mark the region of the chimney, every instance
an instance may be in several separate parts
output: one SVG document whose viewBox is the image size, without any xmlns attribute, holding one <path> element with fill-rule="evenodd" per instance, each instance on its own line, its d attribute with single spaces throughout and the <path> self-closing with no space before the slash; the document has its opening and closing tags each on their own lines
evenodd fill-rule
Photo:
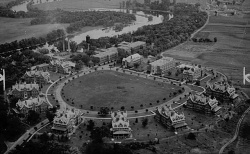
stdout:
<svg viewBox="0 0 250 154">
<path fill-rule="evenodd" d="M 65 51 L 65 40 L 63 38 L 63 51 Z"/>
</svg>

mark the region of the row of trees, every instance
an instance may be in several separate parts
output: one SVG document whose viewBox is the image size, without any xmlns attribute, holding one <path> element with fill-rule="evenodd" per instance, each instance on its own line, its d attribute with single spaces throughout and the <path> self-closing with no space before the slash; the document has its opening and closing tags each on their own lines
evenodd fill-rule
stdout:
<svg viewBox="0 0 250 154">
<path fill-rule="evenodd" d="M 52 42 L 62 38 L 65 36 L 65 33 L 63 29 L 57 29 L 59 30 L 54 30 L 49 33 L 48 33 L 46 37 L 42 37 L 36 38 L 35 37 L 19 40 L 21 41 L 14 41 L 10 43 L 5 43 L 0 45 L 0 54 L 3 53 L 10 52 L 8 55 L 8 53 L 4 56 L 8 56 L 12 54 L 11 51 L 17 52 L 15 51 L 18 49 L 22 49 L 31 48 L 35 48 L 39 46 L 43 46 L 46 42 Z"/>
</svg>

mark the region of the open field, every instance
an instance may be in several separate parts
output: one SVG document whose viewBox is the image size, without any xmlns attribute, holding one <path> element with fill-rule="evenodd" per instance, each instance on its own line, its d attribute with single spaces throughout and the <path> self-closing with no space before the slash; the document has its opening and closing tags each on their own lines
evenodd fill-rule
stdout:
<svg viewBox="0 0 250 154">
<path fill-rule="evenodd" d="M 211 13 L 209 22 L 207 26 L 198 33 L 197 33 L 195 37 L 200 37 L 209 38 L 213 40 L 214 37 L 217 37 L 218 42 L 214 43 L 195 43 L 190 41 L 169 50 L 164 53 L 165 56 L 171 56 L 177 59 L 194 63 L 201 64 L 205 66 L 212 67 L 224 73 L 232 80 L 234 84 L 242 85 L 243 78 L 242 73 L 245 66 L 247 69 L 250 64 L 250 56 L 249 52 L 250 46 L 250 41 L 249 14 L 238 15 L 225 17 L 223 16 L 215 16 Z M 250 3 L 245 1 L 248 6 L 245 5 L 244 7 L 250 7 Z M 249 90 L 245 89 L 245 91 L 249 93 Z M 248 21 L 248 25 L 245 27 Z"/>
<path fill-rule="evenodd" d="M 60 29 L 66 29 L 64 28 L 68 25 L 66 24 L 52 24 L 34 25 L 30 25 L 31 18 L 21 19 L 17 19 L 0 17 L 0 30 L 1 28 L 0 35 L 0 43 L 13 42 L 11 41 L 20 40 L 26 38 L 36 37 L 45 36 L 45 35 L 53 30 Z"/>
<path fill-rule="evenodd" d="M 70 102 L 74 102 L 74 106 L 78 107 L 82 105 L 84 109 L 90 109 L 91 104 L 95 109 L 103 106 L 112 107 L 116 110 L 119 110 L 123 105 L 125 108 L 125 110 L 131 110 L 131 106 L 134 106 L 134 110 L 139 109 L 146 107 L 150 107 L 150 102 L 152 105 L 156 104 L 159 99 L 159 103 L 165 98 L 164 102 L 170 100 L 169 94 L 174 92 L 174 91 L 178 93 L 179 88 L 177 86 L 164 83 L 159 83 L 155 81 L 146 79 L 131 75 L 124 74 L 112 71 L 98 71 L 73 80 L 69 83 L 63 88 L 62 95 L 65 101 L 71 104 Z"/>
<path fill-rule="evenodd" d="M 41 37 L 45 36 L 50 32 L 53 30 L 61 29 L 65 29 L 68 25 L 69 24 L 50 24 L 34 25 L 30 25 L 31 18 L 19 19 L 8 18 L 0 17 L 0 29 L 3 31 L 0 31 L 0 44 L 8 42 L 11 42 L 16 40 L 20 40 L 26 38 L 37 37 Z M 97 29 L 102 27 L 98 26 L 96 27 L 86 27 L 82 28 L 81 32 L 74 33 L 74 35 L 78 33 L 82 33 L 87 31 Z"/>
<path fill-rule="evenodd" d="M 15 1 L 13 0 L 0 0 L 0 6 L 4 6 L 8 3 L 12 1 Z"/>
<path fill-rule="evenodd" d="M 112 9 L 119 8 L 120 6 L 120 2 L 124 1 L 122 0 L 63 0 L 61 1 L 52 2 L 48 3 L 44 3 L 35 5 L 33 6 L 39 8 L 37 9 L 46 10 L 52 10 L 58 8 L 66 10 L 87 10 L 91 8 L 108 8 Z M 137 2 L 143 2 L 143 0 L 137 0 Z"/>
<path fill-rule="evenodd" d="M 250 20 L 249 18 L 247 19 L 243 17 L 245 16 L 236 16 L 238 15 L 232 16 L 227 16 L 229 17 L 222 16 L 218 15 L 220 16 L 215 16 L 212 14 L 209 19 L 209 23 L 213 23 L 228 24 L 242 25 L 246 25 L 248 23 L 246 22 Z"/>
</svg>

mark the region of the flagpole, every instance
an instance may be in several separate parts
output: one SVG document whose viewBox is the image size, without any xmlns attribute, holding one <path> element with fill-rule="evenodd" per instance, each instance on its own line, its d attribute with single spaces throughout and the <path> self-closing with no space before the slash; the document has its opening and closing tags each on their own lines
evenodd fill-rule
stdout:
<svg viewBox="0 0 250 154">
<path fill-rule="evenodd" d="M 5 70 L 3 68 L 3 90 L 5 94 Z"/>
</svg>

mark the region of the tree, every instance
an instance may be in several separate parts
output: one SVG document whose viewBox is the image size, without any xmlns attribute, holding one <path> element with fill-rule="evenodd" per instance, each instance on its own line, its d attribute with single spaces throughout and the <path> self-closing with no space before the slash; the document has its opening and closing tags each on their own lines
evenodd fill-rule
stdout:
<svg viewBox="0 0 250 154">
<path fill-rule="evenodd" d="M 147 126 L 148 122 L 148 118 L 144 118 L 142 121 L 142 126 L 145 127 Z"/>
<path fill-rule="evenodd" d="M 51 111 L 46 111 L 46 116 L 50 122 L 52 122 L 55 116 L 55 113 L 49 112 Z"/>
<path fill-rule="evenodd" d="M 240 130 L 240 136 L 245 139 L 249 141 L 250 141 L 250 123 L 249 122 L 245 122 L 245 124 L 244 122 Z"/>
<path fill-rule="evenodd" d="M 87 55 L 83 55 L 81 59 L 84 64 L 87 65 L 88 65 L 89 61 L 90 61 L 90 57 Z"/>
<path fill-rule="evenodd" d="M 97 57 L 91 57 L 91 59 L 94 64 L 95 65 L 99 63 L 100 61 L 101 60 Z"/>
<path fill-rule="evenodd" d="M 96 127 L 91 130 L 91 133 L 90 138 L 94 139 L 93 140 L 93 142 L 98 143 L 102 143 L 103 141 L 103 139 L 102 141 L 103 137 L 110 137 L 110 132 L 109 128 L 105 126 L 100 126 L 102 127 Z"/>
<path fill-rule="evenodd" d="M 87 130 L 90 131 L 94 128 L 95 124 L 93 120 L 89 120 L 87 126 Z"/>
<path fill-rule="evenodd" d="M 100 107 L 100 114 L 103 116 L 107 116 L 105 115 L 109 114 L 110 110 L 108 107 Z"/>
<path fill-rule="evenodd" d="M 194 140 L 196 140 L 196 138 L 195 134 L 191 132 L 191 133 L 188 134 L 187 139 Z"/>
<path fill-rule="evenodd" d="M 76 64 L 75 67 L 76 70 L 81 70 L 84 64 L 80 59 Z"/>
<path fill-rule="evenodd" d="M 43 49 L 38 49 L 38 52 L 42 54 L 48 54 L 49 52 L 49 50 L 45 48 L 41 48 Z"/>
<path fill-rule="evenodd" d="M 29 110 L 28 114 L 27 119 L 28 122 L 33 125 L 33 124 L 37 123 L 40 118 L 40 114 L 32 110 Z"/>
<path fill-rule="evenodd" d="M 214 42 L 217 42 L 217 37 L 214 37 Z"/>
</svg>

